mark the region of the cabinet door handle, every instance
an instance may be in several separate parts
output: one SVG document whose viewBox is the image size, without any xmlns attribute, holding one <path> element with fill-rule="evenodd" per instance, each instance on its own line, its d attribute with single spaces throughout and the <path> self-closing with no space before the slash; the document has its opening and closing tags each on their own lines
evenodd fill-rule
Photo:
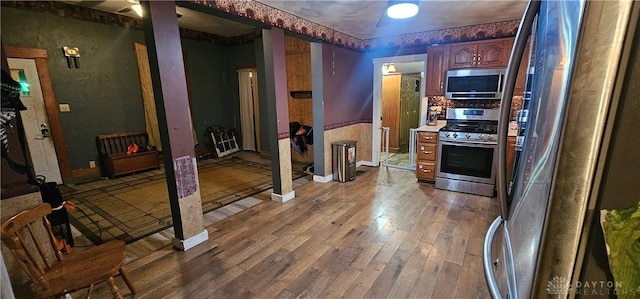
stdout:
<svg viewBox="0 0 640 299">
<path fill-rule="evenodd" d="M 473 54 L 472 62 L 474 62 L 475 64 L 476 60 L 476 56 L 477 55 Z"/>
</svg>

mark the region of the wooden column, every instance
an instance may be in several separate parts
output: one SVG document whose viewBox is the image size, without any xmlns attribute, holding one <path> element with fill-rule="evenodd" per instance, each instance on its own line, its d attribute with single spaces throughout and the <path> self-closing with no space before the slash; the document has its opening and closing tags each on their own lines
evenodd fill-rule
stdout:
<svg viewBox="0 0 640 299">
<path fill-rule="evenodd" d="M 274 193 L 271 196 L 272 200 L 282 202 L 295 198 L 292 181 L 291 149 L 289 131 L 288 100 L 286 74 L 285 41 L 283 29 L 273 27 L 270 29 L 263 29 L 263 44 L 264 52 L 266 89 L 268 110 L 267 116 L 269 120 L 268 130 L 270 135 L 278 138 L 270 138 L 270 145 L 271 151 L 273 186 Z"/>
<path fill-rule="evenodd" d="M 313 129 L 314 151 L 314 181 L 325 182 L 330 182 L 332 173 L 325 173 L 325 159 L 324 154 L 326 150 L 324 139 L 325 114 L 324 109 L 324 80 L 323 57 L 322 42 L 312 42 L 310 46 L 311 50 L 312 91 Z"/>
<path fill-rule="evenodd" d="M 143 1 L 143 22 L 159 126 L 163 151 L 163 156 L 174 230 L 175 230 L 174 247 L 181 250 L 186 250 L 208 239 L 208 234 L 204 226 L 201 199 L 200 195 L 196 160 L 192 137 L 192 130 L 184 64 L 175 5 L 174 1 Z"/>
</svg>

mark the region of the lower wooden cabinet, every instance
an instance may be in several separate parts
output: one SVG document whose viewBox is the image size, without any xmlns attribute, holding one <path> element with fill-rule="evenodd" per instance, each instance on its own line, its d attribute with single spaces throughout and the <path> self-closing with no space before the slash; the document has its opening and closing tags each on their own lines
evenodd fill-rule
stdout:
<svg viewBox="0 0 640 299">
<path fill-rule="evenodd" d="M 416 177 L 418 180 L 431 181 L 435 181 L 435 176 L 436 166 L 435 162 L 422 162 L 418 161 L 417 163 L 416 172 Z"/>
<path fill-rule="evenodd" d="M 416 168 L 416 178 L 420 181 L 426 181 L 431 182 L 435 181 L 435 177 L 437 158 L 437 148 L 438 132 L 418 132 L 418 139 L 416 161 L 417 161 Z"/>
<path fill-rule="evenodd" d="M 430 161 L 435 162 L 436 160 L 436 150 L 437 144 L 433 144 L 421 142 L 418 145 L 417 155 L 417 160 L 420 161 Z"/>
</svg>

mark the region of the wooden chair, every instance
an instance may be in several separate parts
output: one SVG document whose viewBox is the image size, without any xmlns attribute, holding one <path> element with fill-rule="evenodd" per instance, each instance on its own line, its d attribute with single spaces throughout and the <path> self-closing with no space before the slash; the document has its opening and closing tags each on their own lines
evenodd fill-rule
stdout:
<svg viewBox="0 0 640 299">
<path fill-rule="evenodd" d="M 46 216 L 52 212 L 50 204 L 44 203 L 32 209 L 22 212 L 3 223 L 1 227 L 1 240 L 11 251 L 15 256 L 17 261 L 32 279 L 32 288 L 35 293 L 44 297 L 58 297 L 70 292 L 89 287 L 87 298 L 91 296 L 94 284 L 106 281 L 110 286 L 112 295 L 117 298 L 122 298 L 113 278 L 119 273 L 133 295 L 135 290 L 130 278 L 123 266 L 125 259 L 125 243 L 119 240 L 111 241 L 83 251 L 75 251 L 70 254 L 63 254 L 57 247 L 57 241 L 51 229 L 51 226 Z M 44 229 L 34 224 L 39 221 L 43 221 Z"/>
</svg>

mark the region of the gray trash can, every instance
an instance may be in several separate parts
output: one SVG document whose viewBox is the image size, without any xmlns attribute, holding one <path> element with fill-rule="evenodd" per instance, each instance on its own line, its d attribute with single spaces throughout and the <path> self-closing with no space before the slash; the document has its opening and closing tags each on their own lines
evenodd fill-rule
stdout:
<svg viewBox="0 0 640 299">
<path fill-rule="evenodd" d="M 343 141 L 332 142 L 332 153 L 333 179 L 341 182 L 345 182 L 356 179 L 356 141 L 350 140 L 343 140 Z"/>
</svg>

